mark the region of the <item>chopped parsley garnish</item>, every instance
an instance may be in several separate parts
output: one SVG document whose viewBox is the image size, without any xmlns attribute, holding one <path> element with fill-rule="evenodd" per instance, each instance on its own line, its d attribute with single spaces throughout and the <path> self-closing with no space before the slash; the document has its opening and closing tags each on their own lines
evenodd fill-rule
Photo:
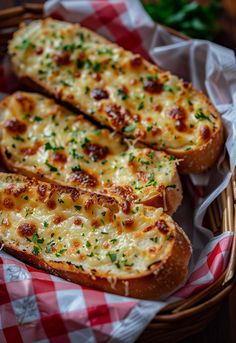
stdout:
<svg viewBox="0 0 236 343">
<path fill-rule="evenodd" d="M 158 77 L 157 75 L 147 75 L 146 78 L 148 81 L 157 81 Z"/>
<path fill-rule="evenodd" d="M 205 115 L 202 110 L 201 108 L 200 108 L 196 111 L 195 116 L 196 119 L 201 121 L 202 120 L 207 120 L 211 122 L 211 118 L 210 120 L 209 116 Z"/>
<path fill-rule="evenodd" d="M 100 71 L 101 67 L 101 63 L 96 61 L 92 68 L 94 72 L 96 72 Z"/>
<path fill-rule="evenodd" d="M 118 260 L 115 264 L 118 269 L 120 269 L 121 268 L 120 263 Z"/>
<path fill-rule="evenodd" d="M 126 92 L 122 89 L 118 89 L 117 91 L 118 97 L 119 95 L 121 99 L 124 100 L 125 100 L 129 97 Z"/>
<path fill-rule="evenodd" d="M 150 165 L 150 162 L 146 160 L 140 159 L 139 158 L 139 162 L 144 165 Z"/>
<path fill-rule="evenodd" d="M 88 241 L 86 241 L 86 247 L 89 248 L 91 247 L 91 243 Z"/>
<path fill-rule="evenodd" d="M 97 135 L 100 135 L 102 131 L 100 129 L 96 129 L 95 131 L 94 129 L 94 133 Z"/>
<path fill-rule="evenodd" d="M 82 207 L 83 206 L 77 205 L 74 206 L 76 210 L 80 211 Z"/>
<path fill-rule="evenodd" d="M 176 185 L 174 184 L 170 184 L 172 185 L 169 185 L 165 188 L 176 188 Z"/>
<path fill-rule="evenodd" d="M 164 84 L 163 88 L 165 89 L 163 90 L 174 93 L 174 91 L 173 87 L 169 86 L 171 85 L 165 84 Z"/>
<path fill-rule="evenodd" d="M 129 158 L 128 162 L 132 162 L 135 158 L 135 156 L 131 153 L 129 153 Z"/>
<path fill-rule="evenodd" d="M 48 222 L 46 221 L 45 220 L 43 224 L 44 228 L 48 227 Z"/>
<path fill-rule="evenodd" d="M 36 257 L 38 255 L 40 250 L 39 247 L 35 246 L 33 248 L 33 253 Z"/>
<path fill-rule="evenodd" d="M 34 47 L 35 45 L 30 42 L 30 40 L 26 39 L 24 39 L 21 45 L 15 47 L 18 49 L 23 49 L 21 50 L 29 48 L 30 46 Z"/>
<path fill-rule="evenodd" d="M 115 242 L 116 244 L 117 240 L 116 238 L 112 239 L 109 241 L 114 244 Z"/>
<path fill-rule="evenodd" d="M 45 145 L 45 151 L 50 150 L 57 151 L 55 150 L 60 150 L 65 149 L 63 148 L 65 147 L 61 146 L 56 147 L 58 146 L 52 146 L 50 142 L 47 142 Z"/>
<path fill-rule="evenodd" d="M 71 169 L 73 172 L 77 172 L 81 171 L 81 168 L 79 164 L 78 165 L 71 168 Z"/>
<path fill-rule="evenodd" d="M 85 89 L 84 93 L 87 94 L 90 92 L 90 87 L 86 86 Z"/>
<path fill-rule="evenodd" d="M 76 48 L 75 44 L 68 44 L 64 46 L 63 49 L 64 51 L 68 51 L 73 52 Z"/>
<path fill-rule="evenodd" d="M 135 130 L 136 126 L 135 124 L 132 124 L 124 128 L 123 129 L 124 132 L 129 132 L 127 133 L 132 132 Z"/>
<path fill-rule="evenodd" d="M 167 241 L 171 239 L 172 237 L 173 239 L 173 233 L 171 232 L 167 234 L 166 239 Z"/>
<path fill-rule="evenodd" d="M 115 262 L 117 257 L 116 254 L 108 252 L 106 255 L 110 258 L 111 262 Z"/>
<path fill-rule="evenodd" d="M 144 102 L 142 102 L 138 104 L 137 109 L 138 110 L 142 110 L 144 107 Z"/>
<path fill-rule="evenodd" d="M 37 116 L 36 116 L 32 119 L 36 122 L 39 122 L 43 120 L 41 117 Z"/>
<path fill-rule="evenodd" d="M 53 172 L 57 172 L 59 170 L 57 168 L 48 163 L 48 161 L 46 161 L 45 164 L 49 169 L 49 170 Z"/>
<path fill-rule="evenodd" d="M 108 54 L 112 54 L 113 50 L 112 52 L 112 49 L 106 48 L 104 49 L 97 50 L 97 54 L 99 55 Z"/>
<path fill-rule="evenodd" d="M 63 80 L 60 80 L 60 83 L 65 86 L 71 86 L 71 84 L 67 81 Z"/>
<path fill-rule="evenodd" d="M 37 238 L 37 243 L 41 244 L 44 243 L 44 238 L 39 238 L 38 240 Z"/>
<path fill-rule="evenodd" d="M 25 139 L 18 135 L 17 135 L 13 137 L 14 140 L 24 142 L 25 140 Z"/>
<path fill-rule="evenodd" d="M 147 131 L 149 132 L 154 128 L 152 127 L 154 126 L 150 125 L 148 126 L 147 127 Z"/>
<path fill-rule="evenodd" d="M 66 251 L 68 250 L 65 248 L 62 249 L 54 255 L 56 255 L 56 257 L 59 257 Z"/>
<path fill-rule="evenodd" d="M 155 243 L 159 242 L 158 241 L 158 237 L 153 237 L 149 239 Z"/>
<path fill-rule="evenodd" d="M 79 59 L 77 61 L 77 67 L 78 69 L 82 69 L 84 66 L 85 62 L 83 60 Z"/>
<path fill-rule="evenodd" d="M 86 137 L 85 137 L 82 142 L 81 145 L 82 148 L 86 148 L 86 147 L 90 142 L 90 140 Z"/>
<path fill-rule="evenodd" d="M 36 233 L 34 233 L 32 237 L 32 242 L 35 242 L 38 238 L 40 236 Z"/>
<path fill-rule="evenodd" d="M 27 113 L 23 115 L 23 119 L 26 120 L 28 120 L 30 118 L 30 114 Z"/>
</svg>

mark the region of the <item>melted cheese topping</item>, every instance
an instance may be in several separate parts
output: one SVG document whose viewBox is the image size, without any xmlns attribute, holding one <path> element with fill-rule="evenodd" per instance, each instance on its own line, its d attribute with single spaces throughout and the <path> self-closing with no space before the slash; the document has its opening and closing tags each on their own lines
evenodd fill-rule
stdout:
<svg viewBox="0 0 236 343">
<path fill-rule="evenodd" d="M 9 50 L 19 75 L 27 76 L 39 83 L 57 97 L 66 101 L 101 123 L 121 132 L 128 136 L 136 137 L 154 147 L 172 151 L 176 150 L 187 151 L 202 145 L 208 141 L 214 132 L 218 130 L 221 125 L 220 119 L 217 113 L 204 95 L 193 89 L 191 85 L 179 79 L 168 72 L 160 70 L 140 57 L 104 39 L 100 36 L 78 25 L 47 19 L 43 21 L 35 21 L 18 31 L 11 42 Z"/>
<path fill-rule="evenodd" d="M 165 260 L 171 252 L 176 232 L 174 221 L 160 209 L 133 204 L 128 215 L 123 212 L 117 201 L 109 197 L 61 186 L 57 186 L 28 179 L 17 175 L 0 173 L 0 241 L 7 246 L 38 256 L 44 260 L 71 263 L 77 267 L 79 271 L 101 276 L 120 277 L 133 277 L 148 271 L 148 269 L 153 263 Z"/>
<path fill-rule="evenodd" d="M 81 116 L 75 115 L 64 108 L 56 104 L 53 100 L 37 94 L 18 92 L 3 100 L 0 111 L 1 121 L 0 125 L 2 138 L 1 144 L 2 152 L 12 168 L 24 169 L 24 171 L 64 185 L 77 186 L 86 189 L 120 196 L 125 200 L 144 201 L 164 192 L 167 187 L 177 188 L 172 179 L 176 172 L 175 160 L 163 152 L 159 152 L 148 148 L 140 148 L 128 147 L 119 135 L 115 135 L 104 129 L 99 129 Z"/>
</svg>

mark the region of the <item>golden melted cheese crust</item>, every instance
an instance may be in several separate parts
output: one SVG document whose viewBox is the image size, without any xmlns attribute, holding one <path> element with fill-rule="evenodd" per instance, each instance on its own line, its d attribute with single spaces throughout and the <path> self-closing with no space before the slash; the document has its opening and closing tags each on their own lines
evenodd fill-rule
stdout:
<svg viewBox="0 0 236 343">
<path fill-rule="evenodd" d="M 138 276 L 147 271 L 152 264 L 158 262 L 163 262 L 170 254 L 176 234 L 176 229 L 174 221 L 160 209 L 138 205 L 132 205 L 129 214 L 124 213 L 118 202 L 113 198 L 72 188 L 48 184 L 16 175 L 0 173 L 0 241 L 8 247 L 12 247 L 20 251 L 40 257 L 43 261 L 52 261 L 70 263 L 76 266 L 80 271 L 106 277 L 133 277 Z"/>
<path fill-rule="evenodd" d="M 0 106 L 1 151 L 5 161 L 10 170 L 19 172 L 29 175 L 35 175 L 46 180 L 70 186 L 75 186 L 85 189 L 120 197 L 127 201 L 144 202 L 157 196 L 163 197 L 164 191 L 172 189 L 181 194 L 181 187 L 176 170 L 176 160 L 163 152 L 159 152 L 148 148 L 135 148 L 126 144 L 119 135 L 115 135 L 106 129 L 100 129 L 81 116 L 76 115 L 56 104 L 53 100 L 38 94 L 18 92 L 4 99 Z M 158 203 L 160 207 L 164 203 Z M 179 202 L 175 206 L 179 206 Z"/>
<path fill-rule="evenodd" d="M 106 40 L 88 29 L 82 28 L 77 24 L 72 24 L 49 19 L 41 21 L 35 21 L 27 26 L 23 26 L 15 35 L 9 46 L 9 50 L 18 75 L 29 78 L 42 86 L 56 97 L 68 102 L 86 114 L 91 116 L 101 123 L 121 132 L 125 135 L 135 137 L 157 149 L 161 149 L 174 153 L 192 151 L 206 144 L 222 126 L 221 121 L 218 114 L 209 101 L 202 93 L 193 89 L 191 85 L 149 63 L 142 58 Z"/>
</svg>

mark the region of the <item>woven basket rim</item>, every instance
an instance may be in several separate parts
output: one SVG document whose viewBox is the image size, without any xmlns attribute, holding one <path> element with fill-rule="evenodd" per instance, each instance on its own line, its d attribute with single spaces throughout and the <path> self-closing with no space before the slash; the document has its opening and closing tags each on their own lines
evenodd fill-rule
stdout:
<svg viewBox="0 0 236 343">
<path fill-rule="evenodd" d="M 149 327 L 154 327 L 157 329 L 163 322 L 171 324 L 173 322 L 201 312 L 204 309 L 219 305 L 219 304 L 232 290 L 235 285 L 235 280 L 234 276 L 235 272 L 236 250 L 236 239 L 234 234 L 233 245 L 231 251 L 230 260 L 225 272 L 211 285 L 196 295 L 192 296 L 185 300 L 179 301 L 164 308 L 154 319 L 149 325 Z M 43 17 L 43 4 L 27 3 L 22 6 L 18 6 L 3 10 L 0 10 L 0 43 L 2 40 L 4 48 L 7 46 L 7 40 L 10 38 L 11 34 L 3 30 L 7 28 L 12 28 L 12 32 L 16 30 L 19 23 L 25 20 L 31 20 L 41 18 Z M 235 234 L 236 230 L 236 183 L 235 172 L 233 172 L 231 180 L 226 190 L 224 190 L 217 200 L 222 204 L 223 212 L 223 220 L 221 229 L 221 232 L 230 231 Z M 187 40 L 192 39 L 180 33 L 171 28 L 158 24 L 159 25 L 164 27 L 172 34 L 178 37 Z M 225 164 L 229 163 L 227 158 Z M 6 49 L 2 51 L 5 53 Z"/>
</svg>

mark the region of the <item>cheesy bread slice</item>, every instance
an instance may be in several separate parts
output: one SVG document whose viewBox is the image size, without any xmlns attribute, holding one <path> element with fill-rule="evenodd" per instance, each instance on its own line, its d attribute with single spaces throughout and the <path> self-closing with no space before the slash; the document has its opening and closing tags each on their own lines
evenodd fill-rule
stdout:
<svg viewBox="0 0 236 343">
<path fill-rule="evenodd" d="M 135 148 L 127 145 L 120 135 L 115 135 L 106 129 L 100 129 L 82 116 L 75 115 L 70 111 L 59 105 L 53 100 L 41 95 L 22 92 L 17 92 L 3 100 L 0 106 L 0 124 L 1 144 L 0 151 L 5 164 L 9 170 L 29 176 L 34 176 L 55 183 L 72 186 L 120 197 L 124 200 L 124 206 L 128 207 L 130 202 L 143 203 L 157 207 L 164 207 L 167 212 L 173 213 L 182 201 L 182 190 L 176 167 L 176 160 L 172 157 L 163 152 L 156 151 L 149 148 Z"/>
<path fill-rule="evenodd" d="M 163 150 L 181 159 L 180 166 L 180 172 L 201 172 L 214 164 L 217 159 L 222 148 L 223 140 L 222 122 L 218 113 L 205 95 L 169 72 L 160 70 L 157 66 L 151 64 L 139 56 L 125 50 L 119 46 L 110 42 L 97 34 L 79 25 L 50 19 L 34 21 L 28 25 L 23 25 L 15 34 L 9 45 L 9 51 L 15 71 L 22 80 L 27 81 L 34 85 L 40 86 L 42 90 L 68 103 L 78 110 L 95 119 L 100 123 L 120 132 L 126 136 L 135 138 L 158 150 Z"/>
<path fill-rule="evenodd" d="M 183 282 L 187 274 L 188 264 L 191 254 L 191 245 L 185 234 L 172 219 L 160 209 L 142 205 L 132 204 L 128 213 L 124 212 L 118 201 L 110 197 L 80 190 L 41 182 L 35 179 L 29 179 L 20 175 L 0 173 L 0 242 L 5 250 L 26 262 L 71 281 L 100 290 L 122 295 L 147 299 L 164 297 L 174 290 Z"/>
</svg>

